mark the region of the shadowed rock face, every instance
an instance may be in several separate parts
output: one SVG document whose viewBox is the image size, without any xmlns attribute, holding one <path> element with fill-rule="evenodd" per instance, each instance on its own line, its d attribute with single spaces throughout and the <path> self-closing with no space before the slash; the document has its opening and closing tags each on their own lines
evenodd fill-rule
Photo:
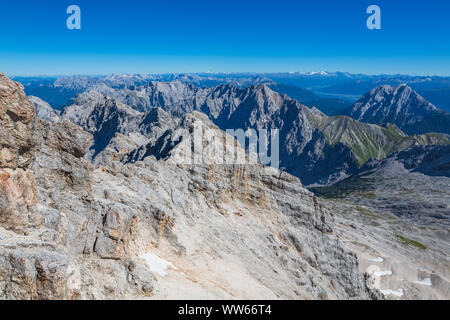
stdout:
<svg viewBox="0 0 450 320">
<path fill-rule="evenodd" d="M 161 109 L 155 108 L 146 113 L 139 112 L 120 102 L 98 93 L 94 91 L 89 91 L 79 95 L 74 99 L 72 104 L 64 109 L 62 113 L 62 117 L 68 119 L 92 134 L 94 138 L 88 152 L 88 158 L 97 164 L 106 164 L 110 160 L 139 146 L 155 140 L 167 130 L 175 126 L 175 122 L 170 115 Z"/>
<path fill-rule="evenodd" d="M 248 166 L 220 166 L 210 165 L 186 166 L 178 161 L 179 148 L 185 145 L 182 141 L 166 149 L 166 158 L 158 160 L 151 156 L 126 164 L 112 159 L 97 168 L 84 159 L 94 137 L 78 126 L 65 120 L 51 124 L 35 118 L 31 109 L 31 118 L 23 116 L 9 126 L 7 131 L 34 138 L 34 152 L 27 162 L 18 158 L 16 165 L 29 163 L 27 169 L 11 166 L 1 170 L 2 177 L 9 172 L 10 177 L 1 179 L 0 262 L 0 299 L 67 299 L 142 298 L 154 294 L 158 297 L 183 298 L 183 289 L 216 298 L 303 298 L 314 299 L 341 298 L 363 299 L 380 297 L 379 292 L 368 289 L 363 275 L 357 271 L 357 259 L 333 233 L 333 219 L 330 211 L 291 175 L 258 165 Z M 153 273 L 140 256 L 150 251 L 172 262 L 176 268 L 166 278 Z M 10 104 L 16 110 L 23 101 L 27 110 L 30 105 L 11 81 L 3 77 L 0 88 L 9 87 L 1 94 L 11 98 L 1 102 L 7 115 Z M 213 125 L 203 114 L 193 113 L 178 126 L 189 126 L 194 118 L 213 130 L 220 141 L 225 133 Z M 177 290 L 165 292 L 175 281 Z M 11 208 L 19 210 L 19 215 L 13 215 Z M 9 178 L 18 172 L 21 176 Z M 14 148 L 13 141 L 7 148 Z M 19 206 L 20 200 L 27 204 Z M 219 272 L 225 266 L 224 273 Z"/>
<path fill-rule="evenodd" d="M 373 161 L 369 163 L 361 169 L 362 172 L 379 168 L 395 162 L 402 164 L 405 169 L 415 172 L 420 172 L 430 176 L 437 176 L 450 177 L 450 145 L 446 145 L 442 146 L 438 145 L 427 145 L 425 146 L 417 146 L 391 155 L 383 161 Z"/>
</svg>

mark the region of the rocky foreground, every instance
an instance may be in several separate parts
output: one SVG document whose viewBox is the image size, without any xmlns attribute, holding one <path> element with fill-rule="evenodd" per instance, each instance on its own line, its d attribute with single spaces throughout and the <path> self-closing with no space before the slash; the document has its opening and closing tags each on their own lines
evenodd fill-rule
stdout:
<svg viewBox="0 0 450 320">
<path fill-rule="evenodd" d="M 24 94 L 22 86 L 0 75 L 0 292 L 0 299 L 75 299 L 172 298 L 367 299 L 383 297 L 378 291 L 369 289 L 364 274 L 358 271 L 357 256 L 348 249 L 335 233 L 333 214 L 320 200 L 302 186 L 298 179 L 286 173 L 256 165 L 205 165 L 187 166 L 177 162 L 181 142 L 166 150 L 164 158 L 146 157 L 135 162 L 125 163 L 112 159 L 109 164 L 96 167 L 84 158 L 93 138 L 89 133 L 65 119 L 51 124 L 36 117 L 34 107 Z M 179 124 L 188 128 L 195 120 L 214 130 L 220 139 L 226 135 L 201 114 L 194 112 L 187 115 Z"/>
</svg>

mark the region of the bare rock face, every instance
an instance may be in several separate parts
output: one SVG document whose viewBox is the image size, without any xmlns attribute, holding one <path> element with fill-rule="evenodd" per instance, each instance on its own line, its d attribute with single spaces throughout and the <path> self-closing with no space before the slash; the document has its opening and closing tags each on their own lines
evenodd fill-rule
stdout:
<svg viewBox="0 0 450 320">
<path fill-rule="evenodd" d="M 141 113 L 118 101 L 103 95 L 95 91 L 88 91 L 79 95 L 74 99 L 72 104 L 63 110 L 62 117 L 65 118 L 78 125 L 93 135 L 93 140 L 87 158 L 96 164 L 106 164 L 124 154 L 141 145 L 155 140 L 168 129 L 175 126 L 175 122 L 170 115 L 161 109 L 155 108 L 146 113 Z"/>
<path fill-rule="evenodd" d="M 99 204 L 93 197 L 92 192 L 95 187 L 92 179 L 94 168 L 90 163 L 82 158 L 86 153 L 92 140 L 92 136 L 67 120 L 52 124 L 36 118 L 33 133 L 36 144 L 36 152 L 34 162 L 27 172 L 33 184 L 34 196 L 33 216 L 41 218 L 40 223 L 32 226 L 17 218 L 6 221 L 0 221 L 0 299 L 98 299 L 139 296 L 144 297 L 152 293 L 153 277 L 139 261 L 133 261 L 123 249 L 134 217 L 126 215 L 120 207 Z M 10 193 L 25 194 L 26 185 L 18 181 L 14 189 L 4 188 Z M 17 228 L 9 228 L 12 220 Z M 5 169 L 8 173 L 13 169 Z"/>
<path fill-rule="evenodd" d="M 17 169 L 0 169 L 0 224 L 2 224 L 4 228 L 19 231 L 24 231 L 30 226 L 35 226 L 40 224 L 40 220 L 35 211 L 35 207 L 37 203 L 37 197 L 34 178 L 32 172 L 29 170 Z"/>
<path fill-rule="evenodd" d="M 27 168 L 33 160 L 34 152 L 34 148 L 32 132 L 33 122 L 35 113 L 32 105 L 24 93 L 22 85 L 10 80 L 0 73 L 0 143 L 1 147 L 0 160 L 0 168 Z"/>
<path fill-rule="evenodd" d="M 67 280 L 73 271 L 74 263 L 64 252 L 58 252 L 48 244 L 36 242 L 31 243 L 24 241 L 11 241 L 7 243 L 0 241 L 0 289 L 2 293 L 0 299 L 24 299 L 28 300 L 33 299 L 64 299 L 67 295 Z"/>
<path fill-rule="evenodd" d="M 23 86 L 10 80 L 0 73 L 0 143 L 1 147 L 0 154 L 0 222 L 4 228 L 23 231 L 29 226 L 34 226 L 39 225 L 40 221 L 34 210 L 37 200 L 34 179 L 31 171 L 28 169 L 34 159 L 34 144 L 32 131 L 34 123 L 34 109 L 32 105 L 26 97 L 23 91 Z"/>
<path fill-rule="evenodd" d="M 213 124 L 204 114 L 194 112 L 181 119 L 179 127 L 153 144 L 125 158 L 126 166 L 115 164 L 98 175 L 102 185 L 112 185 L 108 182 L 120 177 L 127 189 L 123 193 L 123 202 L 134 207 L 144 199 L 159 206 L 148 208 L 157 220 L 151 223 L 148 217 L 138 216 L 137 232 L 131 246 L 153 241 L 156 252 L 166 240 L 171 249 L 167 255 L 185 270 L 191 268 L 196 271 L 198 282 L 213 281 L 206 276 L 200 274 L 198 264 L 210 265 L 221 264 L 227 265 L 229 274 L 216 280 L 225 286 L 230 285 L 230 278 L 241 278 L 243 272 L 238 266 L 243 267 L 247 276 L 246 283 L 253 281 L 271 289 L 270 294 L 257 290 L 250 292 L 242 288 L 239 297 L 274 297 L 288 299 L 367 298 L 380 296 L 366 288 L 364 277 L 357 272 L 357 259 L 335 236 L 332 229 L 333 221 L 332 213 L 301 185 L 298 178 L 272 168 L 268 168 L 258 165 L 231 165 L 221 164 L 215 143 L 226 141 L 225 133 Z M 179 134 L 179 128 L 190 133 L 198 122 L 202 122 L 202 127 L 211 131 L 215 137 L 203 142 L 204 161 L 208 164 L 188 165 L 182 155 L 184 150 L 192 148 Z M 155 229 L 162 233 L 158 237 L 150 236 L 143 226 L 156 223 Z M 159 146 L 164 151 L 155 153 L 160 160 L 155 162 L 155 157 L 149 154 Z M 205 268 L 204 273 L 209 274 L 215 271 Z M 238 149 L 235 154 L 244 153 L 243 149 Z M 165 286 L 165 279 L 161 279 L 161 286 Z M 139 187 L 150 184 L 151 188 Z M 204 252 L 200 256 L 195 252 Z M 169 186 L 163 181 L 170 181 Z"/>
<path fill-rule="evenodd" d="M 392 87 L 388 85 L 384 85 L 376 87 L 366 94 L 345 111 L 345 114 L 357 120 L 382 125 L 390 123 L 397 125 L 400 129 L 409 134 L 420 134 L 430 132 L 438 132 L 450 134 L 450 114 L 443 110 L 437 109 L 434 105 L 427 101 L 411 88 L 404 83 L 396 87 Z"/>
<path fill-rule="evenodd" d="M 60 120 L 60 116 L 58 111 L 52 108 L 48 103 L 37 97 L 33 96 L 29 96 L 28 98 L 32 103 L 36 111 L 36 116 L 41 119 L 48 122 L 55 123 L 53 122 L 57 122 Z"/>
</svg>

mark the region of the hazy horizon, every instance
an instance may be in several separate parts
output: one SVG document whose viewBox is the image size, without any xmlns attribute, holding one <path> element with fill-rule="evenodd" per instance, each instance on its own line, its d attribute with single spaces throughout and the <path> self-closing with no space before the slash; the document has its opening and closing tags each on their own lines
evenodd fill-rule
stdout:
<svg viewBox="0 0 450 320">
<path fill-rule="evenodd" d="M 446 75 L 430 74 L 397 73 L 366 73 L 358 72 L 336 71 L 321 70 L 317 71 L 276 71 L 270 72 L 260 71 L 262 72 L 254 71 L 243 71 L 221 72 L 205 71 L 183 72 L 157 72 L 153 73 L 139 72 L 135 73 L 131 72 L 117 72 L 93 74 L 73 73 L 75 74 L 21 74 L 7 73 L 0 70 L 4 74 L 9 77 L 43 78 L 45 77 L 52 78 L 75 77 L 104 77 L 116 75 L 146 75 L 150 76 L 161 75 L 209 75 L 261 75 L 286 74 L 315 75 L 324 72 L 330 75 L 335 74 L 344 74 L 368 76 L 372 77 L 381 76 L 396 76 L 419 77 L 432 77 L 449 78 L 450 74 Z"/>
</svg>

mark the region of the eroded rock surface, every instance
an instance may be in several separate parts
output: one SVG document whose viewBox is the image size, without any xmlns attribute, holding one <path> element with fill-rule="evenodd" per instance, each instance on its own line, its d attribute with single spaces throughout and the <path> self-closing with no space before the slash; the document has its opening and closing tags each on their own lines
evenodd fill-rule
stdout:
<svg viewBox="0 0 450 320">
<path fill-rule="evenodd" d="M 28 169 L 34 160 L 35 152 L 35 146 L 33 132 L 35 111 L 32 105 L 23 92 L 23 86 L 8 79 L 4 75 L 0 73 L 0 143 L 1 147 L 0 154 L 0 222 L 4 228 L 17 231 L 22 232 L 29 226 L 40 226 L 40 221 L 39 216 L 35 211 L 35 206 L 37 202 L 36 192 L 33 173 Z"/>
</svg>

